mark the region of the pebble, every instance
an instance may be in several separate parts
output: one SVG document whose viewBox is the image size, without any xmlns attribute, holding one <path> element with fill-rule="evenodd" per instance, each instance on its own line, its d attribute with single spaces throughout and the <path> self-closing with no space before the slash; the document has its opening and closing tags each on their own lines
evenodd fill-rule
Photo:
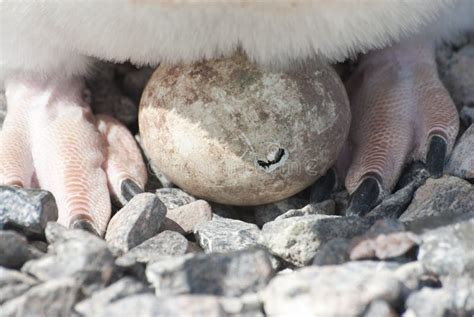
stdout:
<svg viewBox="0 0 474 317">
<path fill-rule="evenodd" d="M 344 263 L 350 261 L 350 256 L 349 252 L 350 250 L 351 244 L 350 240 L 346 239 L 339 238 L 335 238 L 324 244 L 316 253 L 312 263 L 314 265 L 320 266 L 327 265 L 335 265 Z"/>
<path fill-rule="evenodd" d="M 459 140 L 455 146 L 452 152 L 446 168 L 449 173 L 453 175 L 461 178 L 474 180 L 474 124 L 470 124 L 472 125 L 464 132 Z"/>
<path fill-rule="evenodd" d="M 371 303 L 376 300 L 383 300 L 392 305 L 396 305 L 401 298 L 403 285 L 395 276 L 393 272 L 397 265 L 392 263 L 367 261 L 345 263 L 341 265 L 317 266 L 312 266 L 299 269 L 290 274 L 278 275 L 270 281 L 263 294 L 265 312 L 271 316 L 359 316 L 363 314 Z"/>
<path fill-rule="evenodd" d="M 391 306 L 390 304 L 383 300 L 378 299 L 370 303 L 370 304 L 368 308 L 365 312 L 363 316 L 364 317 L 397 317 L 399 316 Z"/>
<path fill-rule="evenodd" d="M 266 223 L 275 220 L 275 218 L 281 215 L 291 209 L 296 209 L 303 208 L 307 204 L 307 200 L 294 196 L 278 202 L 253 207 L 255 218 L 256 223 L 260 228 Z"/>
<path fill-rule="evenodd" d="M 153 317 L 160 316 L 182 316 L 205 317 L 222 317 L 226 316 L 217 298 L 213 296 L 199 295 L 183 295 L 172 297 L 159 297 L 149 294 L 140 294 L 131 296 L 117 301 L 107 306 L 98 316 L 106 317 L 127 316 Z"/>
<path fill-rule="evenodd" d="M 146 275 L 148 280 L 154 287 L 157 296 L 165 296 L 181 294 L 206 294 L 224 296 L 239 296 L 245 293 L 260 291 L 268 282 L 273 274 L 270 261 L 266 251 L 259 249 L 253 249 L 226 253 L 190 254 L 153 263 L 147 266 Z"/>
<path fill-rule="evenodd" d="M 73 278 L 62 278 L 60 279 L 54 279 L 32 287 L 22 295 L 3 304 L 0 308 L 1 317 L 26 316 L 71 316 L 74 304 L 79 296 L 81 296 L 79 282 Z"/>
<path fill-rule="evenodd" d="M 38 282 L 34 279 L 29 276 L 15 270 L 8 269 L 0 266 L 0 305 L 16 297 L 18 297 L 27 291 Z"/>
<path fill-rule="evenodd" d="M 221 252 L 234 251 L 257 247 L 260 233 L 260 229 L 254 224 L 248 223 L 238 220 L 223 218 L 218 218 L 211 221 L 199 224 L 195 228 L 195 234 L 196 240 L 199 244 L 207 253 L 212 252 Z"/>
<path fill-rule="evenodd" d="M 45 226 L 48 221 L 56 221 L 58 215 L 56 203 L 52 194 L 46 191 L 33 189 L 25 189 L 7 186 L 0 186 L 0 229 L 12 229 L 20 231 L 28 236 L 39 237 L 43 237 Z"/>
<path fill-rule="evenodd" d="M 425 287 L 418 291 L 411 294 L 406 301 L 406 307 L 407 309 L 404 316 L 408 317 L 427 316 L 434 317 L 457 316 L 474 316 L 474 287 L 472 283 L 471 285 L 459 287 L 447 286 L 449 287 L 435 288 L 437 289 Z"/>
<path fill-rule="evenodd" d="M 210 221 L 212 218 L 212 209 L 210 205 L 206 201 L 202 200 L 198 200 L 187 204 L 173 209 L 169 209 L 165 220 L 163 226 L 163 230 L 169 230 L 176 231 L 182 234 L 188 234 L 192 233 L 196 225 Z"/>
<path fill-rule="evenodd" d="M 33 259 L 40 257 L 43 253 L 28 244 L 28 242 L 25 237 L 14 231 L 6 230 L 8 231 L 0 231 L 0 265 L 5 267 L 15 269 L 19 269 L 26 262 Z"/>
<path fill-rule="evenodd" d="M 42 281 L 70 277 L 82 282 L 87 287 L 87 291 L 92 291 L 109 283 L 115 273 L 114 258 L 111 251 L 107 247 L 106 242 L 100 238 L 86 231 L 77 229 L 73 230 L 66 229 L 62 231 L 63 235 L 58 235 L 54 236 L 55 242 L 49 245 L 48 252 L 45 256 L 27 262 L 22 266 L 22 271 Z M 51 228 L 58 229 L 62 226 L 48 226 L 46 231 L 52 231 Z M 61 233 L 62 230 L 57 230 L 56 233 Z"/>
<path fill-rule="evenodd" d="M 327 200 L 319 203 L 309 204 L 299 209 L 291 209 L 279 216 L 274 219 L 276 220 L 280 220 L 293 217 L 311 215 L 319 214 L 322 215 L 335 215 L 335 202 L 332 200 Z"/>
<path fill-rule="evenodd" d="M 74 309 L 81 314 L 85 316 L 99 316 L 105 307 L 121 299 L 132 295 L 152 292 L 147 285 L 131 277 L 124 277 L 109 286 L 94 293 L 91 297 L 84 300 L 75 305 Z"/>
<path fill-rule="evenodd" d="M 469 275 L 474 278 L 474 250 L 473 246 L 474 236 L 474 217 L 467 220 L 447 226 L 428 231 L 421 236 L 422 242 L 419 249 L 418 260 L 422 262 L 429 271 L 441 277 L 452 276 L 461 276 L 465 274 Z"/>
<path fill-rule="evenodd" d="M 403 255 L 418 245 L 420 240 L 417 235 L 411 232 L 406 232 L 403 224 L 397 220 L 391 219 L 377 220 L 374 225 L 364 234 L 361 236 L 353 238 L 351 243 L 350 258 L 352 260 L 371 259 L 376 258 L 382 260 L 394 259 Z"/>
<path fill-rule="evenodd" d="M 130 266 L 137 262 L 144 263 L 149 263 L 157 261 L 167 257 L 179 256 L 185 254 L 188 248 L 188 240 L 182 235 L 173 231 L 163 231 L 154 237 L 150 238 L 121 256 L 116 261 L 117 264 L 121 266 Z"/>
<path fill-rule="evenodd" d="M 264 225 L 261 232 L 261 243 L 269 249 L 271 253 L 284 259 L 284 260 L 297 266 L 303 266 L 309 264 L 320 248 L 327 242 L 336 238 L 342 238 L 349 239 L 364 233 L 371 226 L 367 219 L 356 217 L 347 217 L 320 215 L 310 215 L 308 216 L 293 217 L 285 219 L 269 222 Z"/>
<path fill-rule="evenodd" d="M 138 245 L 157 234 L 164 220 L 167 211 L 165 206 L 156 195 L 149 193 L 142 193 L 135 196 L 120 210 L 112 217 L 108 225 L 105 239 L 111 248 L 125 252 Z"/>
<path fill-rule="evenodd" d="M 426 219 L 432 219 L 437 217 L 448 218 L 453 218 L 458 215 L 474 211 L 474 188 L 472 184 L 462 179 L 451 176 L 445 176 L 438 179 L 428 179 L 424 185 L 417 189 L 411 203 L 405 212 L 401 215 L 400 220 L 405 223 L 411 228 L 413 226 L 423 228 L 425 224 L 427 225 Z"/>
<path fill-rule="evenodd" d="M 156 194 L 160 200 L 164 203 L 168 210 L 168 211 L 175 208 L 183 206 L 196 201 L 196 198 L 182 190 L 178 188 L 161 188 L 156 190 Z"/>
</svg>

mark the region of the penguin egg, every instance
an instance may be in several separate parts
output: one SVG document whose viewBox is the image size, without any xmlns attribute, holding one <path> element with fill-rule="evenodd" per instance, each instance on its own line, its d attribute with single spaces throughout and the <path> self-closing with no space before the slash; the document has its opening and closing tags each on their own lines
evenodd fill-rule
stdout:
<svg viewBox="0 0 474 317">
<path fill-rule="evenodd" d="M 344 87 L 335 71 L 328 65 L 318 60 L 313 60 L 289 71 L 274 71 L 262 69 L 248 61 L 243 55 L 237 54 L 232 57 L 187 65 L 172 66 L 162 65 L 155 71 L 143 93 L 140 106 L 139 123 L 143 147 L 152 167 L 165 175 L 175 184 L 195 196 L 220 203 L 238 205 L 257 205 L 284 199 L 306 188 L 326 172 L 335 162 L 349 131 L 350 111 Z"/>
</svg>

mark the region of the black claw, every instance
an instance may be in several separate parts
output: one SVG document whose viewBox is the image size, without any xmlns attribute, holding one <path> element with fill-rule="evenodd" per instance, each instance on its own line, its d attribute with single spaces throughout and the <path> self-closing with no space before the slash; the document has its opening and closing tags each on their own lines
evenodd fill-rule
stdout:
<svg viewBox="0 0 474 317">
<path fill-rule="evenodd" d="M 133 180 L 129 179 L 125 179 L 121 184 L 121 193 L 125 200 L 129 201 L 136 195 L 144 192 Z"/>
<path fill-rule="evenodd" d="M 346 215 L 364 216 L 375 206 L 379 199 L 380 193 L 380 186 L 379 181 L 374 177 L 370 176 L 365 178 L 353 194 L 348 208 L 346 212 Z"/>
<path fill-rule="evenodd" d="M 331 168 L 327 172 L 324 176 L 320 177 L 311 187 L 310 200 L 311 203 L 318 203 L 328 199 L 331 193 L 336 185 L 337 176 L 335 170 Z"/>
<path fill-rule="evenodd" d="M 92 220 L 88 217 L 84 215 L 79 215 L 74 218 L 71 222 L 70 227 L 72 229 L 81 229 L 89 232 L 99 237 L 101 236 L 98 233 L 95 229 L 92 223 Z"/>
<path fill-rule="evenodd" d="M 429 171 L 433 178 L 438 178 L 442 176 L 444 168 L 447 151 L 447 145 L 446 141 L 441 137 L 436 135 L 431 138 L 427 155 L 426 159 L 426 163 L 428 171 Z"/>
</svg>

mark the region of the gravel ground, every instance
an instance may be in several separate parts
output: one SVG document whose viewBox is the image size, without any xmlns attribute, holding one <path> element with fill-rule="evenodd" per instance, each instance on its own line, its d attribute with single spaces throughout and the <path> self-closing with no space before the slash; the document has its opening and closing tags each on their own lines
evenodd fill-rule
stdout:
<svg viewBox="0 0 474 317">
<path fill-rule="evenodd" d="M 474 150 L 474 39 L 461 39 L 456 48 L 444 47 L 438 50 L 440 73 L 460 110 L 462 125 L 458 143 L 447 166 L 448 174 L 439 179 L 431 179 L 422 165 L 414 164 L 405 171 L 396 192 L 386 198 L 366 218 L 342 217 L 349 196 L 344 191 L 334 192 L 329 200 L 319 203 L 311 202 L 309 190 L 274 204 L 242 208 L 216 204 L 200 200 L 170 185 L 162 176 L 151 175 L 148 187 L 153 193 L 141 193 L 114 215 L 104 240 L 81 230 L 69 230 L 55 223 L 57 212 L 51 194 L 43 191 L 0 187 L 0 316 L 325 316 L 473 316 L 474 309 L 474 191 L 472 170 L 468 169 Z M 103 64 L 98 77 L 89 83 L 95 112 L 112 114 L 137 134 L 137 106 L 141 91 L 152 71 L 148 68 L 137 69 L 129 65 Z M 0 128 L 6 111 L 3 94 L 0 98 Z M 391 214 L 402 215 L 396 219 L 386 216 Z"/>
</svg>

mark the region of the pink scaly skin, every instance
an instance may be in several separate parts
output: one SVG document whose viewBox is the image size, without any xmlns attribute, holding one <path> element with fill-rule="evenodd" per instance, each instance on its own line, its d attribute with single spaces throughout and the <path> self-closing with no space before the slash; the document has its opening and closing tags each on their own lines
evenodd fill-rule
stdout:
<svg viewBox="0 0 474 317">
<path fill-rule="evenodd" d="M 82 78 L 43 78 L 32 75 L 24 75 L 9 78 L 5 83 L 8 111 L 0 137 L 0 184 L 13 185 L 24 187 L 40 187 L 53 193 L 57 202 L 59 214 L 58 222 L 68 227 L 82 227 L 96 232 L 100 235 L 104 234 L 111 212 L 109 192 L 120 200 L 120 189 L 124 179 L 131 179 L 142 189 L 146 181 L 146 170 L 136 143 L 126 128 L 113 119 L 103 116 L 95 118 L 85 100 L 85 88 Z"/>
<path fill-rule="evenodd" d="M 441 176 L 446 158 L 453 146 L 459 127 L 459 122 L 457 110 L 447 91 L 438 77 L 434 46 L 431 42 L 419 43 L 408 42 L 370 53 L 363 57 L 358 67 L 347 83 L 353 117 L 350 134 L 349 145 L 352 161 L 348 170 L 345 182 L 347 190 L 353 195 L 353 210 L 348 213 L 364 214 L 379 200 L 393 189 L 405 164 L 416 159 L 425 162 L 432 175 L 436 177 Z"/>
</svg>

